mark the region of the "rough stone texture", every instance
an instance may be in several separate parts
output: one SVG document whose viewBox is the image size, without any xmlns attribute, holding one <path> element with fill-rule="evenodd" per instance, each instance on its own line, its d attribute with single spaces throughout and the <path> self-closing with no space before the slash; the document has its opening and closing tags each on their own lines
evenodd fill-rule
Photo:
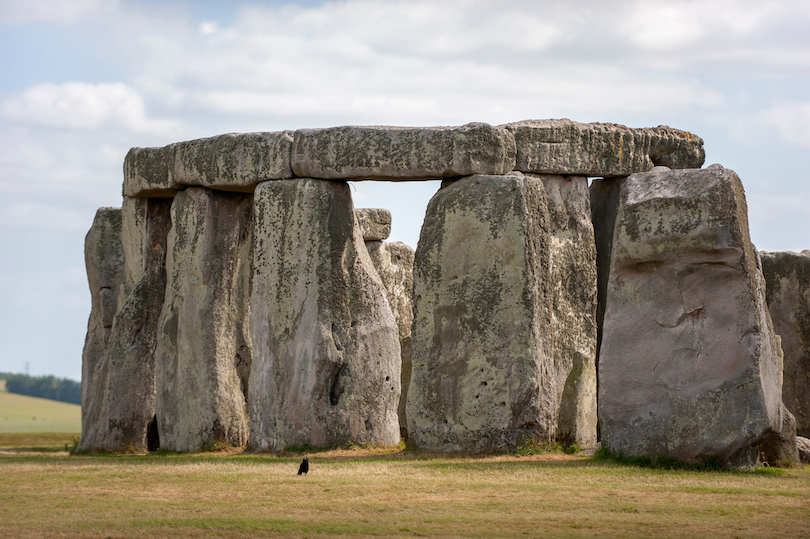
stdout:
<svg viewBox="0 0 810 539">
<path fill-rule="evenodd" d="M 760 451 L 764 461 L 768 463 L 772 466 L 789 466 L 800 462 L 800 457 L 797 442 L 795 417 L 783 404 L 780 411 L 781 421 L 781 431 L 773 433 L 766 437 L 760 446 Z"/>
<path fill-rule="evenodd" d="M 165 273 L 166 239 L 171 224 L 169 211 L 171 201 L 152 199 L 146 203 L 142 234 L 135 237 L 145 236 L 144 248 L 140 258 L 144 266 L 137 283 L 114 318 L 108 345 L 100 361 L 105 377 L 97 379 L 96 389 L 104 403 L 98 407 L 97 421 L 91 428 L 83 429 L 79 450 L 102 449 L 112 451 L 145 451 L 157 443 L 158 439 L 150 440 L 148 434 L 151 425 L 155 429 L 155 368 L 154 355 L 157 338 L 158 321 L 165 291 Z"/>
<path fill-rule="evenodd" d="M 758 455 L 757 445 L 772 433 L 781 431 L 782 352 L 765 303 L 765 285 L 748 232 L 747 209 L 742 184 L 735 173 L 716 164 L 704 170 L 660 171 L 633 175 L 622 181 L 620 201 L 613 244 L 603 335 L 599 360 L 599 411 L 603 447 L 628 456 L 662 456 L 695 463 L 712 456 L 732 465 L 750 465 Z"/>
<path fill-rule="evenodd" d="M 514 173 L 502 176 L 471 176 L 445 185 L 430 201 L 415 258 L 414 279 L 413 367 L 407 403 L 408 437 L 422 449 L 452 451 L 515 447 L 526 438 L 591 446 L 596 440 L 595 339 L 596 281 L 595 252 L 586 178 L 540 177 Z"/>
<path fill-rule="evenodd" d="M 252 354 L 248 325 L 250 282 L 252 197 L 195 187 L 178 192 L 171 207 L 172 229 L 168 237 L 168 251 L 166 260 L 167 282 L 165 298 L 160 317 L 156 355 L 157 389 L 157 413 L 161 448 L 180 451 L 195 451 L 211 444 L 225 444 L 238 447 L 246 444 L 250 435 L 246 399 L 246 388 Z"/>
<path fill-rule="evenodd" d="M 566 446 L 574 444 L 580 447 L 590 447 L 596 443 L 597 402 L 596 369 L 596 321 L 597 291 L 596 250 L 590 209 L 588 181 L 586 177 L 540 176 L 544 186 L 548 205 L 550 241 L 551 324 L 553 329 L 552 342 L 552 354 L 556 376 L 555 386 L 560 389 L 559 418 L 556 439 Z"/>
<path fill-rule="evenodd" d="M 132 148 L 127 156 L 124 165 L 124 195 L 134 197 L 157 196 L 171 196 L 183 185 L 203 186 L 213 189 L 229 191 L 252 192 L 260 181 L 293 177 L 290 165 L 290 154 L 292 142 L 292 131 L 237 134 L 225 134 L 213 137 L 177 143 L 160 148 Z"/>
<path fill-rule="evenodd" d="M 156 199 L 125 197 L 122 206 L 122 244 L 124 255 L 123 278 L 119 292 L 117 312 L 122 309 L 136 284 L 141 280 L 145 267 L 145 254 L 148 228 L 147 223 L 148 219 L 147 212 L 149 206 L 156 203 Z"/>
<path fill-rule="evenodd" d="M 367 241 L 366 245 L 372 262 L 381 280 L 398 327 L 401 356 L 401 393 L 397 411 L 401 437 L 407 440 L 406 403 L 412 367 L 412 354 L 411 331 L 413 316 L 413 275 L 414 249 L 401 242 Z"/>
<path fill-rule="evenodd" d="M 621 125 L 598 123 L 584 124 L 564 119 L 560 120 L 529 120 L 503 125 L 514 134 L 516 143 L 516 170 L 533 173 L 612 177 L 648 171 L 658 164 L 675 169 L 702 167 L 705 157 L 702 139 L 696 135 L 664 126 L 654 128 L 632 129 Z"/>
<path fill-rule="evenodd" d="M 406 407 L 409 437 L 420 449 L 454 451 L 515 447 L 526 437 L 554 439 L 557 422 L 556 375 L 551 357 L 551 311 L 546 303 L 552 298 L 549 284 L 550 256 L 547 203 L 542 180 L 515 174 L 500 176 L 471 176 L 445 185 L 429 202 L 415 257 L 414 278 L 413 368 Z"/>
<path fill-rule="evenodd" d="M 131 148 L 125 158 L 123 168 L 124 175 L 123 190 L 124 196 L 133 197 L 173 197 L 176 191 L 180 186 L 174 176 L 175 143 L 163 147 L 149 148 Z"/>
<path fill-rule="evenodd" d="M 505 129 L 482 123 L 471 123 L 461 127 L 420 127 L 348 126 L 323 129 L 300 129 L 295 132 L 292 153 L 292 169 L 297 176 L 330 179 L 431 179 L 478 174 L 503 174 L 512 170 L 515 162 L 515 144 L 513 135 Z"/>
<path fill-rule="evenodd" d="M 304 444 L 325 447 L 348 442 L 393 445 L 400 441 L 396 407 L 400 396 L 400 351 L 397 328 L 381 281 L 371 262 L 355 218 L 349 187 L 346 183 L 307 179 L 260 183 L 254 196 L 254 273 L 250 324 L 254 347 L 249 394 L 252 446 L 259 450 L 278 450 Z"/>
<path fill-rule="evenodd" d="M 364 241 L 380 241 L 389 238 L 391 227 L 391 212 L 385 209 L 365 208 L 355 209 L 356 214 Z"/>
<path fill-rule="evenodd" d="M 91 310 L 82 358 L 82 436 L 80 442 L 81 447 L 92 447 L 96 445 L 95 440 L 99 433 L 106 430 L 107 407 L 106 386 L 108 375 L 107 362 L 101 360 L 108 345 L 124 271 L 124 254 L 121 237 L 122 227 L 121 208 L 100 208 L 97 212 L 92 225 L 85 239 L 85 260 L 89 287 L 91 294 Z"/>
<path fill-rule="evenodd" d="M 810 464 L 810 439 L 805 437 L 797 436 L 797 449 L 799 456 L 800 462 L 806 464 Z"/>
<path fill-rule="evenodd" d="M 767 285 L 766 293 L 768 308 L 772 318 L 775 331 L 780 336 L 784 355 L 784 367 L 782 393 L 783 402 L 795 416 L 797 433 L 802 436 L 810 436 L 810 368 L 810 251 L 806 250 L 800 253 L 786 252 L 766 253 L 761 251 L 762 269 Z"/>
</svg>

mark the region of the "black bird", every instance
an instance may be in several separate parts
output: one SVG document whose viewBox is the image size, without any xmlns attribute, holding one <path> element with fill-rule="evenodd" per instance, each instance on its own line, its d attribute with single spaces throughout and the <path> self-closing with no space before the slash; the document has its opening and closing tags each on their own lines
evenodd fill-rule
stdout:
<svg viewBox="0 0 810 539">
<path fill-rule="evenodd" d="M 298 473 L 297 475 L 307 474 L 309 469 L 308 459 L 309 458 L 305 456 L 302 462 L 299 467 Z"/>
</svg>

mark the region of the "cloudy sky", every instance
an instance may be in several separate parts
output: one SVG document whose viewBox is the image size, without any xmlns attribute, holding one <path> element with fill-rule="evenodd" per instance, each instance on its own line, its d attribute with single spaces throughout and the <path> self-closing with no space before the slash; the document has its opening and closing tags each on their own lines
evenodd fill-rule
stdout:
<svg viewBox="0 0 810 539">
<path fill-rule="evenodd" d="M 476 120 L 496 124 L 519 120 L 564 117 L 583 122 L 614 122 L 636 127 L 669 125 L 703 136 L 708 164 L 719 163 L 738 172 L 747 190 L 752 239 L 761 250 L 799 250 L 810 247 L 810 35 L 810 2 L 798 1 L 674 0 L 387 1 L 383 0 L 229 2 L 161 0 L 0 0 L 0 353 L 0 371 L 25 372 L 80 378 L 82 349 L 90 305 L 83 258 L 83 239 L 98 206 L 121 206 L 122 161 L 130 146 L 154 146 L 228 132 L 266 131 L 351 124 L 460 125 Z M 436 182 L 396 184 L 363 182 L 355 185 L 355 206 L 388 207 L 394 215 L 392 238 L 415 246 L 427 201 L 438 188 Z"/>
</svg>

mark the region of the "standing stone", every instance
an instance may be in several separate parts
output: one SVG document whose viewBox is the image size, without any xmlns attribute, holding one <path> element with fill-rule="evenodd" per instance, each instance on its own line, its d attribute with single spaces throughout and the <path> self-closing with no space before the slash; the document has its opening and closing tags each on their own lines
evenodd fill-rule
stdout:
<svg viewBox="0 0 810 539">
<path fill-rule="evenodd" d="M 782 393 L 783 402 L 795 416 L 797 433 L 804 437 L 810 436 L 810 363 L 810 251 L 806 250 L 799 253 L 787 252 L 761 253 L 762 269 L 767 285 L 767 303 L 776 333 L 780 336 L 784 357 L 784 367 Z"/>
<path fill-rule="evenodd" d="M 150 429 L 156 430 L 155 391 L 155 365 L 154 356 L 157 338 L 158 321 L 165 291 L 165 272 L 166 240 L 170 225 L 170 200 L 144 199 L 147 203 L 143 227 L 145 239 L 144 250 L 140 258 L 144 265 L 137 284 L 115 316 L 108 345 L 101 360 L 106 364 L 106 377 L 104 381 L 105 415 L 97 430 L 84 432 L 79 448 L 83 450 L 101 449 L 111 451 L 144 451 L 155 448 L 158 442 L 156 436 L 149 437 Z"/>
<path fill-rule="evenodd" d="M 124 167 L 124 195 L 131 197 L 170 197 L 183 186 L 201 186 L 219 190 L 245 192 L 252 192 L 260 181 L 293 177 L 290 162 L 290 155 L 292 143 L 292 131 L 237 134 L 233 133 L 220 135 L 214 137 L 176 143 L 156 148 L 132 148 L 125 158 Z"/>
<path fill-rule="evenodd" d="M 810 439 L 805 437 L 797 436 L 797 448 L 799 456 L 799 461 L 804 464 L 810 464 Z"/>
<path fill-rule="evenodd" d="M 348 442 L 396 445 L 400 439 L 396 410 L 400 394 L 400 353 L 397 328 L 381 282 L 371 262 L 355 218 L 350 192 L 347 183 L 302 179 L 261 183 L 254 194 L 254 273 L 250 324 L 254 347 L 249 394 L 252 447 L 261 450 L 281 450 L 288 446 L 308 445 L 325 448 Z"/>
<path fill-rule="evenodd" d="M 596 445 L 597 400 L 596 395 L 596 318 L 597 296 L 596 250 L 590 212 L 588 181 L 586 177 L 541 176 L 545 190 L 549 215 L 551 306 L 553 341 L 552 355 L 556 374 L 555 387 L 560 388 L 559 417 L 556 439 L 566 447 L 573 444 L 583 448 Z"/>
<path fill-rule="evenodd" d="M 295 132 L 292 150 L 292 169 L 296 176 L 329 179 L 430 179 L 479 174 L 505 174 L 513 169 L 515 161 L 515 144 L 513 135 L 508 130 L 483 123 L 472 123 L 459 127 L 400 127 L 378 126 L 348 126 L 323 129 L 300 129 Z"/>
<path fill-rule="evenodd" d="M 373 208 L 358 208 L 355 212 L 361 231 L 364 241 L 380 241 L 388 238 L 391 230 L 391 212 L 385 209 Z"/>
<path fill-rule="evenodd" d="M 122 207 L 122 244 L 124 255 L 123 278 L 119 293 L 117 311 L 121 310 L 136 285 L 140 281 L 145 269 L 145 256 L 148 228 L 147 224 L 148 218 L 148 206 L 156 204 L 157 199 L 137 198 L 124 196 Z M 170 207 L 170 199 L 164 202 Z"/>
<path fill-rule="evenodd" d="M 161 447 L 177 451 L 195 451 L 212 444 L 240 447 L 248 442 L 249 424 L 246 401 L 246 388 L 252 353 L 247 321 L 249 313 L 251 226 L 252 196 L 217 192 L 202 188 L 189 188 L 178 193 L 171 207 L 172 228 L 168 238 L 166 295 L 160 316 L 156 355 L 157 387 L 157 413 Z"/>
<path fill-rule="evenodd" d="M 515 170 L 546 174 L 564 174 L 607 177 L 624 176 L 634 173 L 648 171 L 657 165 L 666 166 L 673 169 L 698 168 L 704 163 L 703 139 L 693 134 L 664 126 L 654 128 L 632 129 L 621 125 L 600 123 L 582 124 L 565 119 L 557 120 L 527 120 L 502 126 L 514 134 L 516 146 L 516 159 Z"/>
<path fill-rule="evenodd" d="M 124 253 L 121 240 L 122 218 L 120 208 L 100 208 L 85 239 L 85 261 L 91 297 L 91 310 L 82 358 L 82 436 L 80 442 L 80 448 L 96 446 L 95 440 L 107 432 L 107 406 L 106 383 L 108 375 L 108 363 L 102 359 L 109 342 L 123 275 Z"/>
<path fill-rule="evenodd" d="M 764 459 L 770 466 L 787 467 L 800 463 L 800 457 L 796 431 L 796 421 L 794 416 L 783 404 L 780 411 L 781 423 L 781 431 L 772 433 L 765 438 L 759 448 L 760 452 Z"/>
<path fill-rule="evenodd" d="M 380 277 L 390 306 L 397 324 L 401 354 L 401 393 L 397 410 L 401 437 L 407 440 L 406 403 L 412 368 L 412 353 L 411 330 L 413 318 L 413 275 L 414 249 L 401 242 L 365 241 L 372 262 Z"/>
<path fill-rule="evenodd" d="M 765 302 L 765 286 L 749 236 L 745 195 L 737 174 L 716 164 L 704 170 L 658 171 L 633 175 L 623 181 L 614 237 L 599 367 L 599 410 L 603 448 L 629 456 L 660 456 L 692 463 L 715 457 L 729 465 L 749 465 L 756 462 L 758 444 L 771 434 L 781 431 L 782 354 Z"/>
<path fill-rule="evenodd" d="M 414 277 L 413 367 L 407 402 L 408 436 L 420 449 L 452 451 L 514 448 L 526 438 L 554 439 L 557 426 L 560 395 L 552 354 L 550 255 L 549 213 L 542 180 L 515 173 L 503 176 L 471 176 L 445 185 L 430 201 L 415 256 Z"/>
</svg>

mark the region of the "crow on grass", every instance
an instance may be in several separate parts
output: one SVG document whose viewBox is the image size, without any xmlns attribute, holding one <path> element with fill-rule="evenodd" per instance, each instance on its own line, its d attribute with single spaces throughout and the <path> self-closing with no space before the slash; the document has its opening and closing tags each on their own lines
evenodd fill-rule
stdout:
<svg viewBox="0 0 810 539">
<path fill-rule="evenodd" d="M 307 474 L 309 469 L 308 459 L 309 458 L 305 456 L 302 462 L 299 467 L 297 476 L 298 475 Z"/>
</svg>

